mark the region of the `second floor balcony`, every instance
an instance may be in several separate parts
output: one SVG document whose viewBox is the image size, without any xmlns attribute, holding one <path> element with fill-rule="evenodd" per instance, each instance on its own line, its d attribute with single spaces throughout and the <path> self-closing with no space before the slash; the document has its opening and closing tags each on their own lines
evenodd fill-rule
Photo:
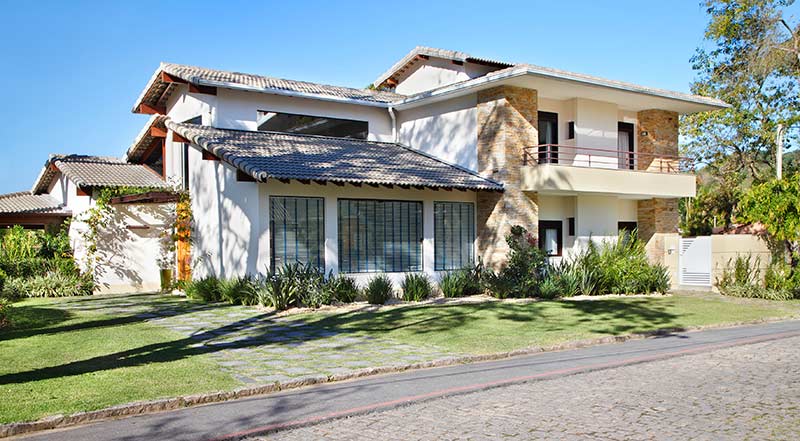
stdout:
<svg viewBox="0 0 800 441">
<path fill-rule="evenodd" d="M 523 166 L 521 172 L 523 190 L 559 194 L 576 194 L 580 193 L 613 194 L 633 198 L 660 198 L 693 197 L 696 193 L 696 183 L 693 162 L 687 158 L 677 156 L 630 151 L 550 144 L 530 146 L 523 153 Z"/>
</svg>

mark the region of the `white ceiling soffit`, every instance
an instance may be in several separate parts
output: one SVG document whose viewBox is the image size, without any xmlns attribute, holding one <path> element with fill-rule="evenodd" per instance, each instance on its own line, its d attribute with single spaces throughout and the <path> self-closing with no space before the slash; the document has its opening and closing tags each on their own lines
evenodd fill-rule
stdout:
<svg viewBox="0 0 800 441">
<path fill-rule="evenodd" d="M 650 109 L 669 110 L 684 114 L 715 110 L 730 106 L 717 99 L 682 93 L 644 87 L 637 85 L 547 69 L 539 71 L 534 66 L 519 66 L 489 74 L 485 76 L 443 87 L 409 97 L 394 104 L 395 109 L 403 110 L 472 93 L 500 85 L 508 85 L 536 89 L 539 97 L 557 100 L 580 98 L 619 104 L 620 109 L 635 111 Z"/>
</svg>

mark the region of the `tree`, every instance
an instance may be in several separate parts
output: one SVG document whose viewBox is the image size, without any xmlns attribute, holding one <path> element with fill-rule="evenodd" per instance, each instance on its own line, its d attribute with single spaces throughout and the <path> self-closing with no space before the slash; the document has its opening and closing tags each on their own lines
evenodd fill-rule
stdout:
<svg viewBox="0 0 800 441">
<path fill-rule="evenodd" d="M 794 0 L 707 0 L 703 3 L 710 18 L 705 34 L 705 41 L 691 60 L 698 79 L 690 86 L 693 93 L 719 98 L 730 104 L 730 108 L 681 117 L 682 152 L 699 163 L 701 183 L 697 198 L 682 205 L 684 222 L 683 231 L 690 233 L 707 232 L 713 225 L 728 226 L 734 218 L 734 209 L 742 192 L 752 185 L 764 182 L 774 176 L 777 126 L 782 123 L 788 130 L 785 137 L 786 145 L 796 145 L 798 138 L 798 121 L 800 117 L 800 84 L 800 27 L 790 25 L 782 13 Z M 787 175 L 797 171 L 798 161 L 786 160 L 784 170 Z"/>
<path fill-rule="evenodd" d="M 762 182 L 774 175 L 775 136 L 778 123 L 789 129 L 785 138 L 788 145 L 798 141 L 797 123 L 800 119 L 800 100 L 798 82 L 800 73 L 800 27 L 791 25 L 784 19 L 782 10 L 792 4 L 794 0 L 707 0 L 704 4 L 711 19 L 705 33 L 706 45 L 699 48 L 691 61 L 699 76 L 691 86 L 692 93 L 718 98 L 732 105 L 728 109 L 685 116 L 682 120 L 683 152 L 709 168 L 710 173 L 717 176 L 743 171 L 749 179 L 755 182 Z"/>
<path fill-rule="evenodd" d="M 800 174 L 795 174 L 790 177 L 779 180 L 775 179 L 752 187 L 742 198 L 738 206 L 738 216 L 741 221 L 747 223 L 759 222 L 764 225 L 768 234 L 772 241 L 782 245 L 789 255 L 793 269 L 797 267 L 800 260 L 800 250 L 798 246 L 800 239 Z"/>
</svg>

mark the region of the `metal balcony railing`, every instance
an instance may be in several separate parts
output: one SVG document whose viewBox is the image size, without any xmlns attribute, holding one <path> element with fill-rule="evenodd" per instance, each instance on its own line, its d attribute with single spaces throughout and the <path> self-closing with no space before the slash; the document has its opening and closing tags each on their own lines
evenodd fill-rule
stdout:
<svg viewBox="0 0 800 441">
<path fill-rule="evenodd" d="M 524 148 L 523 159 L 523 165 L 546 164 L 555 164 L 568 166 L 641 171 L 664 173 L 688 173 L 694 171 L 694 164 L 692 160 L 684 157 L 669 155 L 638 152 L 625 152 L 614 149 L 603 149 L 551 144 L 543 144 Z"/>
</svg>

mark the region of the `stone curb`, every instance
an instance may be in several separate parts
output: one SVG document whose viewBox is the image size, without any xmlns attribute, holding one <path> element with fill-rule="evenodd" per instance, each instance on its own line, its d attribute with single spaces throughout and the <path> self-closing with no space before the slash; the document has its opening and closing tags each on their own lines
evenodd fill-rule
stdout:
<svg viewBox="0 0 800 441">
<path fill-rule="evenodd" d="M 544 352 L 551 352 L 576 349 L 605 344 L 618 343 L 661 336 L 676 332 L 689 332 L 786 321 L 800 318 L 795 316 L 780 318 L 772 318 L 732 323 L 674 328 L 664 328 L 645 332 L 572 341 L 548 346 L 534 347 L 490 354 L 459 356 L 404 365 L 393 365 L 362 369 L 347 373 L 328 376 L 310 376 L 284 382 L 240 388 L 234 390 L 191 395 L 179 397 L 123 404 L 94 411 L 81 412 L 68 415 L 53 415 L 35 421 L 4 424 L 0 426 L 0 438 L 53 429 L 67 427 L 119 418 L 160 412 L 233 400 L 254 396 L 301 388 L 313 385 L 351 380 L 370 376 L 421 369 L 498 360 Z"/>
</svg>

